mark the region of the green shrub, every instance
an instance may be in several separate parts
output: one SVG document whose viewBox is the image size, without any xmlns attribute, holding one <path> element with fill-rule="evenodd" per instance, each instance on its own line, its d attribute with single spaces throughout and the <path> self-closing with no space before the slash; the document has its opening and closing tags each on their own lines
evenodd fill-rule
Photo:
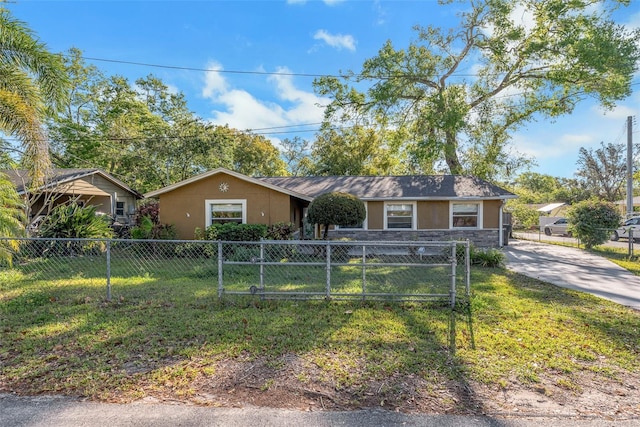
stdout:
<svg viewBox="0 0 640 427">
<path fill-rule="evenodd" d="M 130 230 L 131 238 L 136 239 L 172 240 L 176 239 L 177 235 L 177 232 L 173 224 L 162 224 L 154 223 L 152 217 L 144 216 L 138 220 L 138 225 Z"/>
<path fill-rule="evenodd" d="M 54 208 L 49 215 L 44 218 L 39 229 L 39 236 L 45 238 L 85 238 L 89 239 L 104 238 L 110 238 L 114 235 L 110 225 L 110 218 L 105 215 L 100 215 L 96 213 L 96 207 L 92 205 L 81 206 L 76 203 L 69 203 L 71 204 L 60 205 Z"/>
<path fill-rule="evenodd" d="M 533 208 L 517 201 L 510 200 L 507 204 L 505 211 L 512 213 L 512 224 L 514 229 L 529 229 L 539 224 L 540 212 Z"/>
<path fill-rule="evenodd" d="M 470 260 L 471 264 L 483 267 L 500 267 L 504 266 L 506 256 L 501 250 L 493 248 L 481 249 L 476 248 L 472 246 L 470 252 Z"/>
<path fill-rule="evenodd" d="M 329 225 L 348 226 L 356 226 L 362 223 L 366 216 L 366 210 L 363 202 L 359 199 L 351 194 L 339 192 L 331 192 L 322 194 L 313 200 L 308 209 L 307 218 L 311 224 L 321 224 L 324 228 L 323 239 L 327 240 L 328 232 Z"/>
<path fill-rule="evenodd" d="M 506 258 L 505 254 L 500 249 L 492 248 L 478 248 L 472 244 L 470 244 L 469 252 L 470 262 L 471 265 L 486 267 L 503 267 Z M 464 264 L 465 260 L 465 247 L 462 245 L 456 245 L 456 257 L 458 265 Z M 444 256 L 449 257 L 451 253 L 450 249 L 446 248 L 443 253 Z"/>
<path fill-rule="evenodd" d="M 113 238 L 113 232 L 110 226 L 110 217 L 96 213 L 96 207 L 91 205 L 81 206 L 76 203 L 69 204 L 61 205 L 54 208 L 49 215 L 44 218 L 39 229 L 39 237 L 46 238 L 77 239 L 92 239 Z M 76 255 L 81 254 L 86 255 L 98 253 L 105 249 L 105 242 L 59 241 L 49 241 L 42 249 L 43 255 Z"/>
<path fill-rule="evenodd" d="M 196 231 L 196 236 L 200 235 L 205 240 L 241 241 L 259 241 L 267 236 L 267 226 L 263 224 L 240 224 L 229 222 L 230 223 L 218 224 L 214 224 L 210 226 L 202 233 L 198 228 Z"/>
<path fill-rule="evenodd" d="M 267 230 L 266 238 L 272 240 L 291 240 L 292 237 L 296 230 L 295 224 L 289 223 L 280 222 L 275 224 L 270 225 Z"/>
<path fill-rule="evenodd" d="M 568 227 L 568 231 L 581 240 L 587 249 L 604 243 L 610 238 L 611 230 L 617 228 L 621 221 L 621 216 L 619 212 L 613 204 L 609 202 L 594 200 L 585 200 L 574 205 L 567 211 Z"/>
</svg>

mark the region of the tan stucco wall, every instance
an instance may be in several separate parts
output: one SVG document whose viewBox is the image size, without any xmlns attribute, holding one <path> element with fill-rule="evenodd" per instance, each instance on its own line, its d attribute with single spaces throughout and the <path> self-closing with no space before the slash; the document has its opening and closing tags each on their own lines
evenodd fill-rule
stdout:
<svg viewBox="0 0 640 427">
<path fill-rule="evenodd" d="M 483 228 L 499 228 L 500 222 L 500 208 L 502 204 L 502 201 L 496 200 L 489 201 L 485 201 L 483 208 Z"/>
<path fill-rule="evenodd" d="M 421 201 L 417 203 L 417 221 L 418 219 L 417 228 L 420 229 L 449 229 L 449 201 Z"/>
<path fill-rule="evenodd" d="M 384 202 L 380 201 L 368 201 L 367 204 L 367 228 L 370 230 L 382 230 L 384 224 L 383 220 L 384 212 Z"/>
<path fill-rule="evenodd" d="M 449 229 L 450 223 L 450 201 L 444 200 L 442 201 L 421 201 L 417 202 L 417 229 L 422 230 L 445 230 Z M 380 201 L 369 201 L 367 204 L 367 212 L 368 216 L 367 221 L 369 230 L 382 230 L 384 222 L 384 202 Z M 483 201 L 483 228 L 499 228 L 499 220 L 501 201 Z"/>
<path fill-rule="evenodd" d="M 175 225 L 179 239 L 192 239 L 196 228 L 204 229 L 206 225 L 205 200 L 246 199 L 247 223 L 258 223 L 270 225 L 279 222 L 288 222 L 292 220 L 291 215 L 292 210 L 290 196 L 253 183 L 242 180 L 230 175 L 221 173 L 188 184 L 159 196 L 160 219 L 162 223 Z M 222 192 L 219 187 L 222 182 L 228 184 L 228 191 Z"/>
</svg>

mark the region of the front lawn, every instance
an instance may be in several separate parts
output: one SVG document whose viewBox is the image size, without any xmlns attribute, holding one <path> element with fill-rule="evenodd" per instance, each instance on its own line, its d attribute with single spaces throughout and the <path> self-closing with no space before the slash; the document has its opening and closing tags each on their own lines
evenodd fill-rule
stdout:
<svg viewBox="0 0 640 427">
<path fill-rule="evenodd" d="M 29 394 L 55 393 L 118 402 L 147 398 L 177 400 L 210 405 L 236 405 L 251 404 L 292 407 L 339 408 L 374 406 L 433 412 L 480 412 L 501 409 L 498 397 L 525 390 L 554 401 L 578 399 L 597 386 L 614 386 L 628 394 L 616 398 L 627 403 L 626 413 L 640 414 L 640 313 L 599 298 L 558 287 L 500 269 L 473 268 L 471 315 L 464 304 L 452 313 L 445 304 L 432 303 L 308 302 L 262 301 L 258 298 L 242 297 L 219 301 L 208 272 L 164 281 L 161 276 L 140 275 L 121 284 L 115 275 L 113 301 L 104 301 L 104 282 L 91 274 L 57 275 L 50 270 L 46 278 L 11 270 L 0 271 L 0 390 Z"/>
</svg>

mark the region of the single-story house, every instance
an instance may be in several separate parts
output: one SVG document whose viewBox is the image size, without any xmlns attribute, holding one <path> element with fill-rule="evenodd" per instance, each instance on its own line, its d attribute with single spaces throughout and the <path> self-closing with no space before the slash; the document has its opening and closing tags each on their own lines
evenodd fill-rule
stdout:
<svg viewBox="0 0 640 427">
<path fill-rule="evenodd" d="M 135 211 L 137 202 L 144 195 L 132 189 L 121 181 L 109 174 L 99 169 L 61 169 L 52 169 L 46 178 L 44 185 L 31 189 L 31 180 L 26 170 L 10 170 L 0 171 L 8 176 L 19 194 L 27 201 L 28 216 L 31 222 L 39 216 L 46 216 L 55 207 L 73 200 L 81 204 L 96 206 L 96 212 L 102 214 L 110 216 L 116 222 L 126 225 L 130 224 L 131 218 Z"/>
<path fill-rule="evenodd" d="M 160 222 L 175 225 L 179 239 L 194 239 L 195 228 L 203 229 L 217 222 L 260 223 L 268 225 L 289 221 L 302 228 L 307 208 L 314 198 L 324 193 L 336 191 L 350 193 L 365 202 L 367 216 L 363 224 L 351 228 L 335 227 L 329 233 L 330 238 L 344 237 L 362 240 L 439 240 L 468 239 L 478 246 L 495 247 L 504 245 L 503 220 L 503 205 L 507 199 L 516 198 L 514 194 L 478 178 L 452 175 L 416 176 L 340 176 L 318 177 L 251 177 L 223 168 L 218 168 L 146 194 L 145 197 L 159 199 Z"/>
</svg>

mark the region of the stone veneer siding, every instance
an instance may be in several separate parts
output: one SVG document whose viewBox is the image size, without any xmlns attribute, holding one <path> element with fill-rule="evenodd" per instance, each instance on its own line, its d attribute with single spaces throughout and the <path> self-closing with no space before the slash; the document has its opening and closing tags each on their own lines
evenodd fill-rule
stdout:
<svg viewBox="0 0 640 427">
<path fill-rule="evenodd" d="M 335 239 L 346 238 L 354 240 L 373 241 L 435 241 L 470 240 L 474 246 L 487 248 L 492 247 L 498 247 L 499 243 L 499 229 L 471 229 L 469 230 L 408 230 L 404 231 L 394 230 L 330 230 L 328 235 L 329 239 Z"/>
</svg>

